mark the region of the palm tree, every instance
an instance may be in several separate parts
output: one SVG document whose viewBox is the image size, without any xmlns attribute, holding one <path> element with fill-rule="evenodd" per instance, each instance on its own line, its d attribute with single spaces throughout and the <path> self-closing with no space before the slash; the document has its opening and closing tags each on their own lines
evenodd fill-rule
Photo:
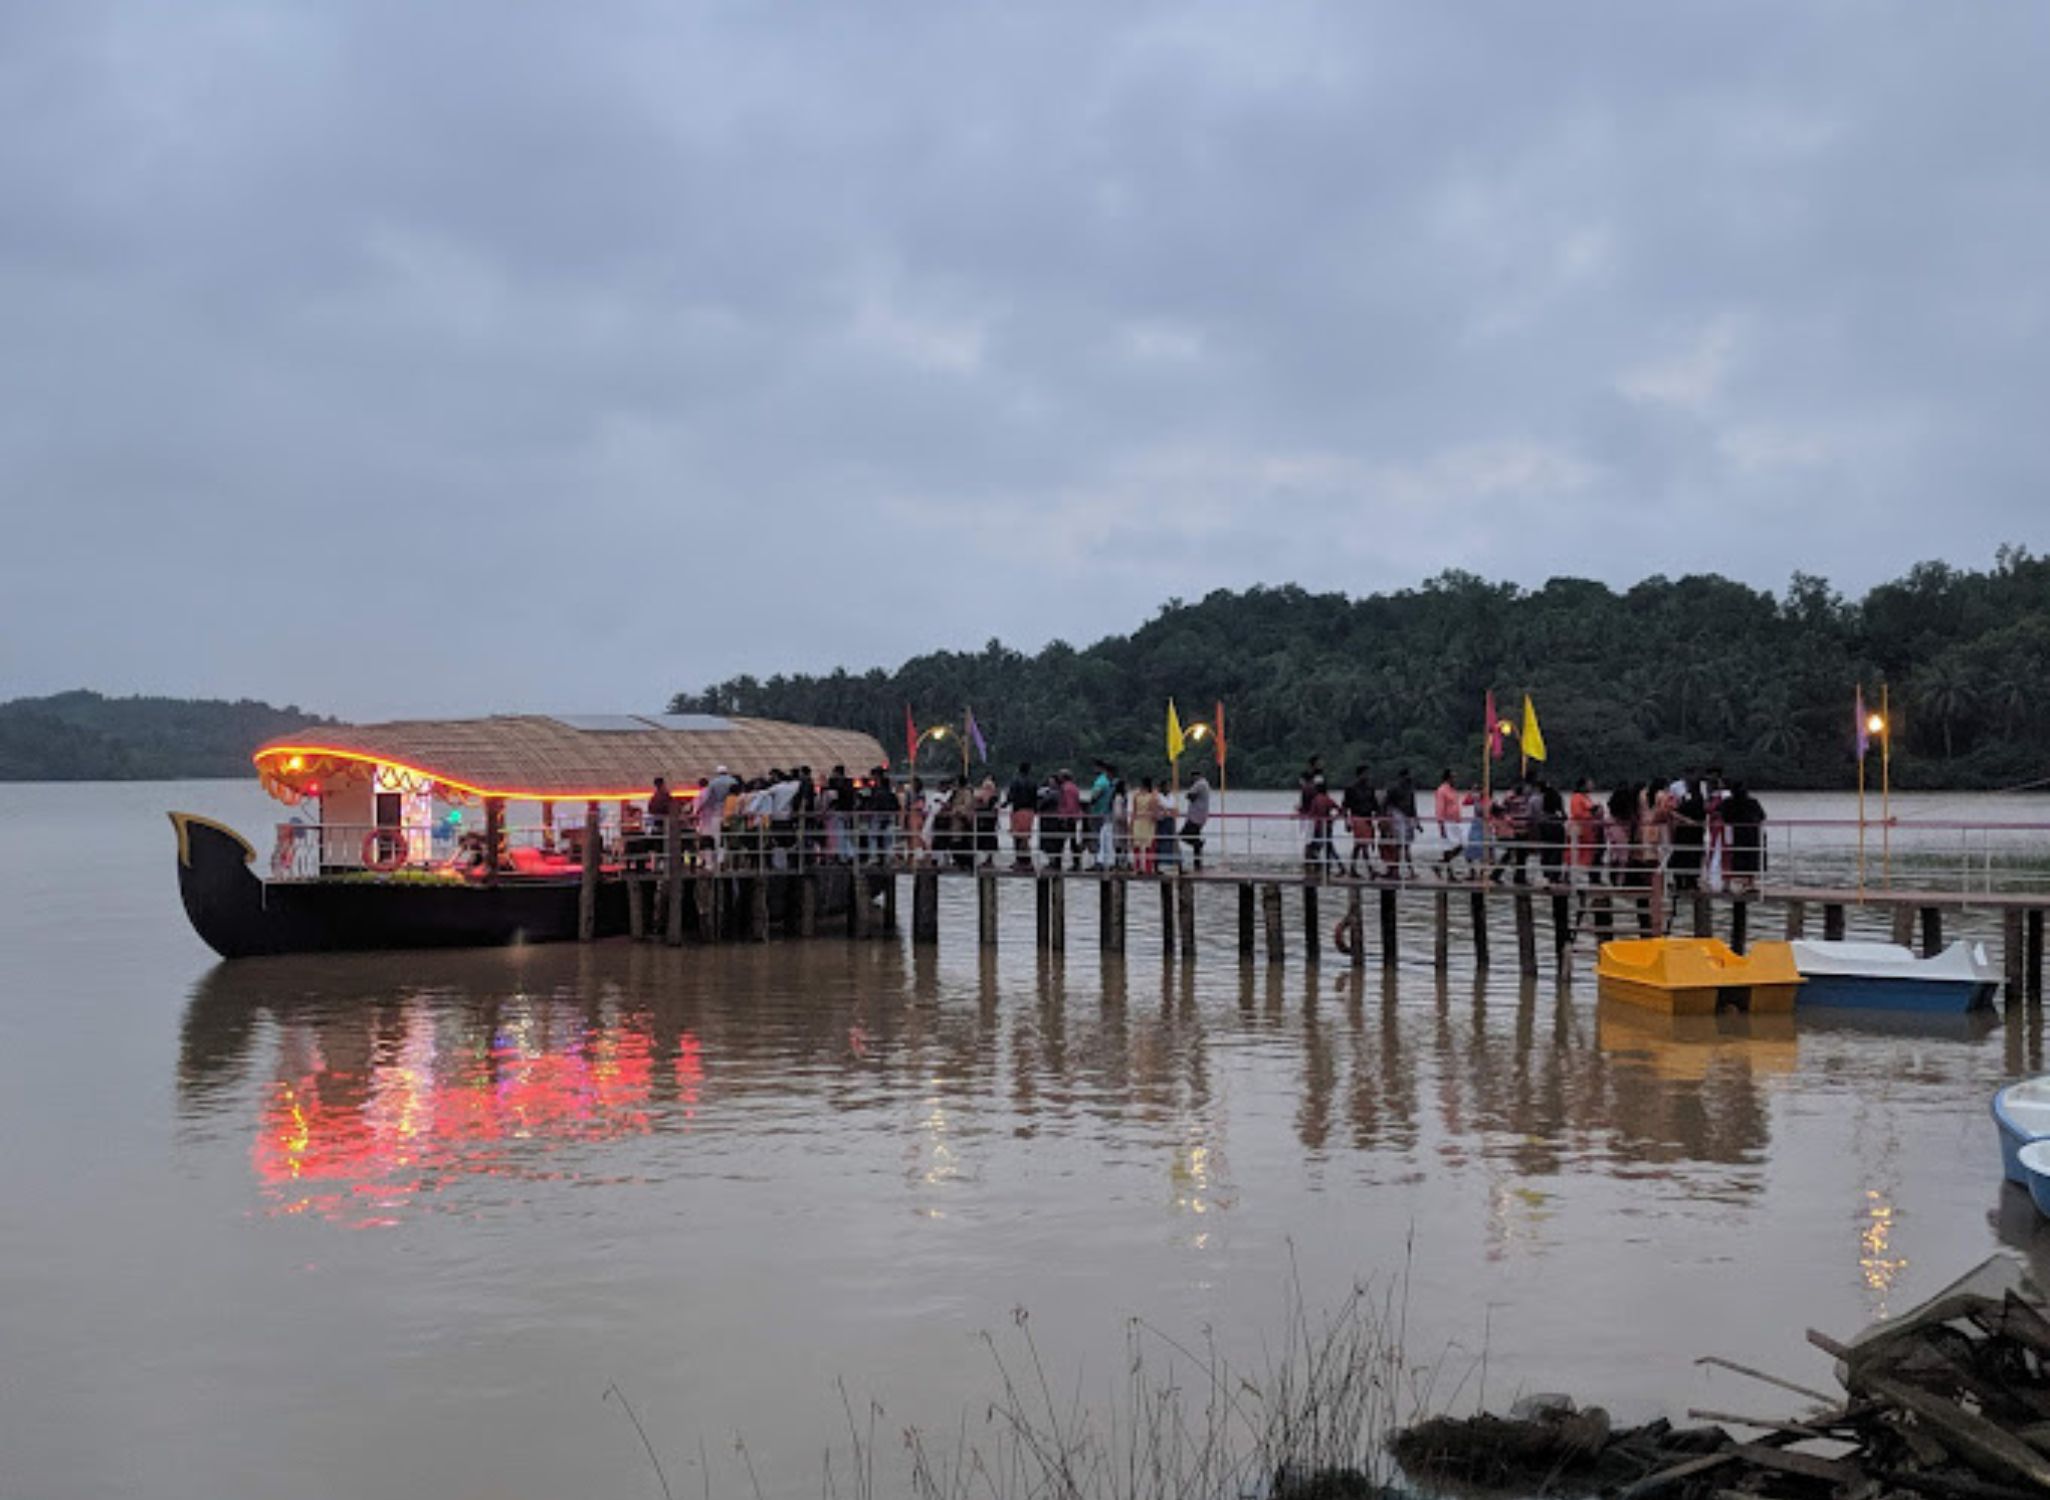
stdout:
<svg viewBox="0 0 2050 1500">
<path fill-rule="evenodd" d="M 1952 658 L 1945 657 L 1917 671 L 1909 685 L 1911 702 L 1919 709 L 1936 717 L 1941 725 L 1945 760 L 1954 757 L 1954 721 L 1970 712 L 1976 700 L 1976 693 L 1966 676 L 1964 668 Z"/>
</svg>

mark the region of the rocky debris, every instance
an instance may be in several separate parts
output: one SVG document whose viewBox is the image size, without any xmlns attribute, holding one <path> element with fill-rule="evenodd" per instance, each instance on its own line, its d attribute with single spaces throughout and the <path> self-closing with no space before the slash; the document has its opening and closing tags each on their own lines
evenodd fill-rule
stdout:
<svg viewBox="0 0 2050 1500">
<path fill-rule="evenodd" d="M 1915 1311 L 1844 1344 L 1810 1329 L 1808 1340 L 1835 1358 L 1843 1395 L 1787 1419 L 1692 1411 L 1713 1425 L 1677 1429 L 1663 1421 L 1613 1432 L 1605 1413 L 1557 1396 L 1526 1398 L 1506 1417 L 1434 1418 L 1397 1432 L 1390 1447 L 1410 1480 L 1427 1487 L 1538 1495 L 1607 1495 L 1622 1500 L 2004 1500 L 2050 1494 L 2050 1311 L 2013 1263 L 1996 1257 Z M 1776 1377 L 1716 1359 L 1715 1363 L 1772 1385 L 1822 1397 Z M 1746 1441 L 1731 1429 L 1762 1434 Z"/>
</svg>

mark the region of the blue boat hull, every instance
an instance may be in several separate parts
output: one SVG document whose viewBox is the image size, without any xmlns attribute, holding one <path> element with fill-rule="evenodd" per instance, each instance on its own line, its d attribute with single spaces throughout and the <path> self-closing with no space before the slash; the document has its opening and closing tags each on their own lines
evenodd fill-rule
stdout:
<svg viewBox="0 0 2050 1500">
<path fill-rule="evenodd" d="M 2003 1173 L 2007 1180 L 2026 1187 L 2030 1185 L 2030 1178 L 2019 1162 L 2018 1155 L 2020 1148 L 2032 1138 L 2019 1132 L 1996 1108 L 1994 1113 L 2000 1145 Z"/>
<path fill-rule="evenodd" d="M 1991 1002 L 1995 985 L 1981 981 L 1827 975 L 1807 976 L 1799 995 L 1800 1007 L 1850 1008 L 1870 1010 L 1918 1011 L 1961 1014 Z"/>
</svg>

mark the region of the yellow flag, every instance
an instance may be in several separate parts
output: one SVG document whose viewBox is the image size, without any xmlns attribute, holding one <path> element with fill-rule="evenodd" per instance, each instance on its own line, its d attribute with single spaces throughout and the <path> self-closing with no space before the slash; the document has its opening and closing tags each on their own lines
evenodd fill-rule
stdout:
<svg viewBox="0 0 2050 1500">
<path fill-rule="evenodd" d="M 1177 761 L 1185 749 L 1185 737 L 1174 702 L 1171 698 L 1167 706 L 1166 727 L 1166 749 L 1169 761 Z"/>
<path fill-rule="evenodd" d="M 1522 755 L 1529 759 L 1541 761 L 1546 760 L 1546 747 L 1531 697 L 1527 693 L 1524 698 L 1522 731 L 1520 738 Z"/>
</svg>

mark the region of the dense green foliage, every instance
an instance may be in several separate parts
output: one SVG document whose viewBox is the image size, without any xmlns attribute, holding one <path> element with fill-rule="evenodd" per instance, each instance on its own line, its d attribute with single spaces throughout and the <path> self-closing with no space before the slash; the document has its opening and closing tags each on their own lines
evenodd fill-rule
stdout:
<svg viewBox="0 0 2050 1500">
<path fill-rule="evenodd" d="M 676 697 L 671 709 L 762 715 L 874 732 L 901 765 L 906 703 L 922 725 L 954 721 L 971 705 L 997 762 L 1074 763 L 1105 754 L 1133 773 L 1163 766 L 1163 705 L 1172 694 L 1186 719 L 1202 719 L 1224 701 L 1234 784 L 1286 786 L 1313 751 L 1335 770 L 1365 759 L 1384 777 L 1406 763 L 1422 780 L 1448 764 L 1477 776 L 1484 696 L 1491 687 L 1509 718 L 1527 690 L 1536 700 L 1556 779 L 1588 774 L 1605 784 L 1712 765 L 1771 787 L 1845 787 L 1853 776 L 1852 689 L 1889 684 L 1896 713 L 1895 777 L 1901 786 L 1998 787 L 2039 780 L 2050 767 L 2050 559 L 2003 547 L 1989 572 L 1927 562 L 1851 603 L 1818 577 L 1796 572 L 1783 598 L 1715 576 L 1654 577 L 1620 593 L 1600 583 L 1560 577 L 1533 592 L 1451 571 L 1413 590 L 1356 599 L 1287 587 L 1215 592 L 1193 606 L 1174 599 L 1138 631 L 1078 650 L 1060 641 L 1029 657 L 993 641 L 979 653 L 931 653 L 892 671 L 732 680 Z M 949 747 L 927 745 L 920 764 L 943 771 Z"/>
<path fill-rule="evenodd" d="M 256 701 L 186 700 L 156 697 L 111 698 L 82 690 L 0 703 L 0 780 L 84 781 L 231 777 L 253 775 L 250 755 L 257 743 L 308 724 L 328 722 L 290 706 L 281 709 Z"/>
</svg>

